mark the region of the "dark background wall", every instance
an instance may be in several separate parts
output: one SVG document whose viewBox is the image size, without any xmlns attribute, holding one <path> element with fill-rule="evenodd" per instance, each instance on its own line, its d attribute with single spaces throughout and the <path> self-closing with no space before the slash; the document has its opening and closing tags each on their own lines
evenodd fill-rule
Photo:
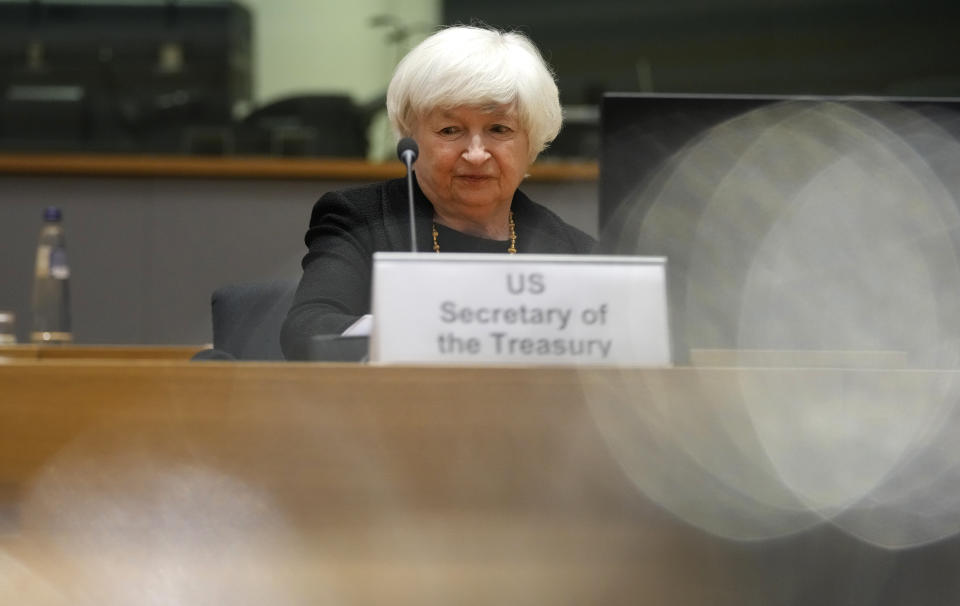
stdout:
<svg viewBox="0 0 960 606">
<path fill-rule="evenodd" d="M 960 4 L 946 0 L 529 0 L 489 0 L 480 4 L 469 0 L 444 0 L 444 23 L 468 23 L 476 19 L 499 27 L 523 30 L 536 41 L 557 72 L 563 101 L 568 104 L 598 103 L 603 91 L 802 94 L 890 94 L 941 95 L 960 94 Z"/>
</svg>

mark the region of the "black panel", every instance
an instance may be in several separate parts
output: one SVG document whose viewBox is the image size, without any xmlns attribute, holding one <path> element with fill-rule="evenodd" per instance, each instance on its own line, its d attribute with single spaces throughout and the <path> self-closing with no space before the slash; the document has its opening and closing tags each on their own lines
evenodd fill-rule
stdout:
<svg viewBox="0 0 960 606">
<path fill-rule="evenodd" d="M 878 2 L 855 0 L 770 2 L 763 0 L 729 0 L 709 2 L 698 0 L 655 1 L 615 0 L 535 0 L 527 2 L 495 0 L 479 3 L 466 0 L 443 0 L 444 24 L 481 22 L 507 29 L 519 29 L 532 37 L 557 72 L 563 104 L 596 104 L 606 91 L 765 94 L 869 94 L 960 95 L 960 36 L 956 36 L 956 25 L 960 20 L 960 5 L 942 0 L 922 0 L 915 2 Z"/>
<path fill-rule="evenodd" d="M 34 2 L 0 3 L 0 145 L 9 149 L 84 149 L 181 151 L 192 130 L 230 127 L 234 105 L 251 97 L 250 14 L 237 2 L 125 4 L 77 4 Z"/>
</svg>

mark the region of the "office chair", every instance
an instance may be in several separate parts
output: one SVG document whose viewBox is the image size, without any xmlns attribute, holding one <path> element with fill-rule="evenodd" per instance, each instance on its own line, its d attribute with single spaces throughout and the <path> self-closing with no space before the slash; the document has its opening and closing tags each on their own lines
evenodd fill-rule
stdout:
<svg viewBox="0 0 960 606">
<path fill-rule="evenodd" d="M 309 94 L 294 96 L 278 100 L 259 108 L 243 119 L 239 127 L 242 150 L 247 153 L 264 154 L 279 156 L 307 156 L 366 157 L 368 147 L 367 132 L 372 116 L 355 104 L 349 96 L 334 94 L 321 95 Z"/>
<path fill-rule="evenodd" d="M 201 351 L 194 356 L 193 360 L 248 360 L 275 361 L 284 360 L 279 339 L 281 326 L 290 307 L 297 284 L 297 280 L 276 280 L 278 281 L 228 284 L 218 288 L 212 293 L 211 306 L 213 329 L 213 349 Z"/>
</svg>

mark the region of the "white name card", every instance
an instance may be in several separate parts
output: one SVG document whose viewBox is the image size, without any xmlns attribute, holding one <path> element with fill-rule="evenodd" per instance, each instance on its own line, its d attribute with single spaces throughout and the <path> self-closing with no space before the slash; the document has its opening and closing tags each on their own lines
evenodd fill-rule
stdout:
<svg viewBox="0 0 960 606">
<path fill-rule="evenodd" d="M 384 363 L 479 364 L 521 363 L 571 365 L 620 365 L 667 366 L 671 360 L 667 312 L 665 258 L 649 257 L 581 256 L 565 255 L 504 255 L 445 253 L 375 253 L 372 290 L 373 325 L 370 344 L 370 361 Z"/>
</svg>

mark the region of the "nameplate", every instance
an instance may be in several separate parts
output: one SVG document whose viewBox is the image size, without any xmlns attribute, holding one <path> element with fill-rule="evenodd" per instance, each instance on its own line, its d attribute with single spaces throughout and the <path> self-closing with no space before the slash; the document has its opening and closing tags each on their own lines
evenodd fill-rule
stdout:
<svg viewBox="0 0 960 606">
<path fill-rule="evenodd" d="M 373 323 L 370 346 L 370 361 L 384 363 L 480 364 L 634 365 L 645 366 L 667 366 L 671 361 L 666 296 L 665 259 L 653 257 L 461 254 L 457 253 L 381 253 L 374 253 L 372 292 Z"/>
</svg>

